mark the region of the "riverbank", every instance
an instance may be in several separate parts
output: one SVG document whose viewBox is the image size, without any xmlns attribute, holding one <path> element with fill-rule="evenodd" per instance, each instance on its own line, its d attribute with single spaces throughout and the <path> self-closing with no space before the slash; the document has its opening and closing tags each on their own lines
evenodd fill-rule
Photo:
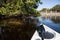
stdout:
<svg viewBox="0 0 60 40">
<path fill-rule="evenodd" d="M 46 13 L 42 12 L 41 15 L 42 16 L 46 16 L 44 17 L 49 16 L 47 17 L 51 16 L 49 17 L 56 16 L 60 16 L 60 13 L 53 12 L 49 13 L 44 12 Z"/>
</svg>

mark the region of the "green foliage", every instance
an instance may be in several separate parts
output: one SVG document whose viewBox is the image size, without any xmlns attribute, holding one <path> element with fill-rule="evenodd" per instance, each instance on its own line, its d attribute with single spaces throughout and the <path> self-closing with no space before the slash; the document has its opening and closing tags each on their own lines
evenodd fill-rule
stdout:
<svg viewBox="0 0 60 40">
<path fill-rule="evenodd" d="M 60 12 L 60 5 L 55 5 L 55 6 L 49 9 L 48 8 L 44 8 L 41 10 L 39 11 L 42 12 L 46 12 L 47 9 L 47 12 L 53 11 L 53 12 L 57 11 L 55 12 Z"/>
<path fill-rule="evenodd" d="M 38 6 L 40 2 L 41 4 L 40 0 L 0 0 L 0 13 L 6 15 L 7 15 L 20 14 L 20 13 L 23 14 L 31 14 L 32 15 L 33 14 L 34 15 L 39 13 L 40 15 L 40 13 L 36 11 L 36 9 Z"/>
<path fill-rule="evenodd" d="M 54 7 L 49 10 L 54 11 L 60 12 L 60 5 L 55 5 Z"/>
<path fill-rule="evenodd" d="M 47 8 L 43 8 L 43 9 L 39 11 L 41 12 L 47 12 L 45 11 L 49 12 L 49 9 Z"/>
</svg>

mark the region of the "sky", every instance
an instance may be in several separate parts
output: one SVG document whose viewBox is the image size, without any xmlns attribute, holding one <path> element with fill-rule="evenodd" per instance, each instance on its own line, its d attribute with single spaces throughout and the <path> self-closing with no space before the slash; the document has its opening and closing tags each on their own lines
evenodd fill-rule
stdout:
<svg viewBox="0 0 60 40">
<path fill-rule="evenodd" d="M 37 9 L 38 10 L 40 10 L 44 8 L 49 8 L 49 9 L 53 7 L 58 4 L 60 5 L 60 0 L 41 0 L 42 4 L 39 5 Z"/>
</svg>

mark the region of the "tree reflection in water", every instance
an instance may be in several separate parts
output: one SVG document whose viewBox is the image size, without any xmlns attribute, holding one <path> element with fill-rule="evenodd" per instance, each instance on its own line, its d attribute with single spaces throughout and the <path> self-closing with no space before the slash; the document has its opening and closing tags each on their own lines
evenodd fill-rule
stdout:
<svg viewBox="0 0 60 40">
<path fill-rule="evenodd" d="M 29 23 L 25 23 L 20 20 L 14 19 L 8 19 L 6 20 L 0 20 L 0 31 L 1 29 L 0 36 L 0 40 L 30 40 L 30 39 L 32 36 L 35 30 L 35 28 L 31 25 L 33 24 L 29 25 Z"/>
<path fill-rule="evenodd" d="M 43 20 L 48 19 L 49 19 L 54 23 L 60 23 L 60 16 L 51 16 L 53 17 L 48 16 L 46 17 L 41 17 Z"/>
<path fill-rule="evenodd" d="M 58 17 L 60 16 L 56 17 L 50 19 L 55 23 L 60 23 L 60 17 Z"/>
</svg>

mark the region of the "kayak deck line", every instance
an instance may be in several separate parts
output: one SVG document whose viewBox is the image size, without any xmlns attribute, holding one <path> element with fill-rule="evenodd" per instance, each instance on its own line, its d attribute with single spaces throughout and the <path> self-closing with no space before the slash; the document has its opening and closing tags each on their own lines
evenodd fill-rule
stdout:
<svg viewBox="0 0 60 40">
<path fill-rule="evenodd" d="M 60 40 L 60 34 L 54 30 L 45 25 L 43 25 L 45 29 L 46 34 L 45 32 L 46 36 L 44 37 L 47 37 L 47 34 L 49 38 L 44 38 L 44 40 Z M 41 40 L 41 38 L 38 33 L 37 30 L 36 30 L 31 39 L 32 40 Z"/>
</svg>

